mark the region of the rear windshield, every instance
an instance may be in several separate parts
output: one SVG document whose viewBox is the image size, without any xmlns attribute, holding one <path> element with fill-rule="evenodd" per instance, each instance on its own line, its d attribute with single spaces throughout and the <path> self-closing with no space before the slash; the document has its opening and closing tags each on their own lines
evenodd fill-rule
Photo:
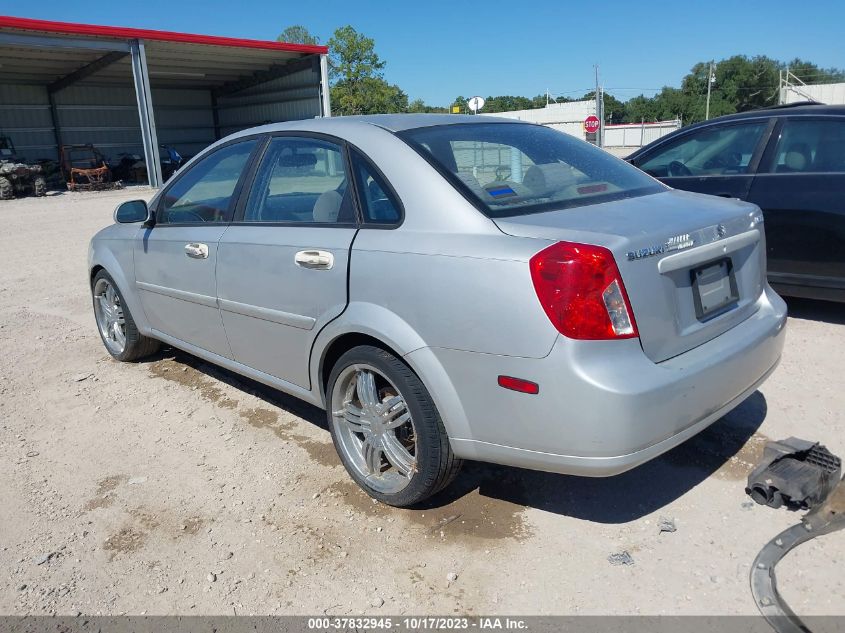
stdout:
<svg viewBox="0 0 845 633">
<path fill-rule="evenodd" d="M 418 128 L 401 132 L 399 136 L 417 150 L 489 217 L 497 218 L 586 205 L 651 194 L 664 190 L 664 186 L 630 165 L 579 139 L 543 126 L 518 123 L 471 123 Z"/>
</svg>

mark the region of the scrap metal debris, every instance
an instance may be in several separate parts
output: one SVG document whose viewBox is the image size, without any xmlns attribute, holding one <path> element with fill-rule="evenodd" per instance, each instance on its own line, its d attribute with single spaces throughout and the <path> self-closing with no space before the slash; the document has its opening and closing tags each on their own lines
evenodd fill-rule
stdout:
<svg viewBox="0 0 845 633">
<path fill-rule="evenodd" d="M 810 509 L 799 523 L 783 531 L 766 544 L 754 560 L 750 576 L 751 591 L 758 609 L 777 633 L 810 633 L 810 629 L 793 611 L 778 592 L 774 566 L 792 549 L 816 537 L 845 528 L 845 480 L 841 479 L 841 459 L 819 444 L 793 438 L 777 442 L 768 442 L 765 448 L 763 461 L 749 476 L 746 491 L 757 503 L 775 508 L 784 507 L 796 510 Z"/>
<path fill-rule="evenodd" d="M 666 532 L 671 533 L 676 531 L 677 529 L 674 519 L 665 517 L 660 517 L 657 524 L 660 533 Z"/>
<path fill-rule="evenodd" d="M 751 473 L 748 478 L 747 493 L 756 503 L 779 509 L 783 504 L 792 509 L 808 509 L 820 505 L 828 496 L 840 480 L 841 472 L 841 459 L 831 453 L 823 445 L 792 437 L 785 440 L 768 442 L 764 448 L 763 460 Z"/>
<path fill-rule="evenodd" d="M 627 550 L 625 550 L 620 552 L 614 553 L 608 556 L 607 560 L 609 561 L 611 565 L 617 566 L 624 565 L 634 565 L 634 560 Z"/>
</svg>

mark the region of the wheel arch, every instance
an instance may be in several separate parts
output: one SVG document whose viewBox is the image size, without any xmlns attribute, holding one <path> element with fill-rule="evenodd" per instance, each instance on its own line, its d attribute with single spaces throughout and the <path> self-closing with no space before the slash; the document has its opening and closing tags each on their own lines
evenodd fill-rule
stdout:
<svg viewBox="0 0 845 633">
<path fill-rule="evenodd" d="M 92 244 L 92 249 L 89 258 L 89 287 L 93 292 L 93 280 L 100 271 L 104 271 L 114 280 L 124 299 L 140 332 L 147 336 L 149 332 L 149 326 L 137 292 L 134 283 L 134 276 L 130 279 L 123 267 L 113 253 L 107 248 Z"/>
<path fill-rule="evenodd" d="M 325 400 L 327 384 L 331 371 L 338 359 L 349 350 L 362 345 L 368 345 L 382 349 L 399 358 L 403 357 L 388 344 L 373 336 L 359 332 L 348 332 L 338 336 L 330 342 L 323 352 L 319 368 L 319 387 L 322 399 Z"/>
<path fill-rule="evenodd" d="M 97 274 L 101 271 L 106 269 L 101 265 L 96 263 L 91 269 L 89 273 L 89 285 L 93 290 L 94 280 Z"/>
<path fill-rule="evenodd" d="M 469 429 L 468 422 L 459 396 L 450 376 L 420 335 L 403 319 L 385 308 L 374 304 L 360 304 L 350 303 L 343 315 L 328 325 L 318 336 L 312 351 L 312 392 L 323 406 L 328 406 L 326 392 L 328 378 L 335 363 L 343 353 L 359 345 L 371 345 L 386 350 L 407 364 L 423 383 L 437 407 L 450 438 L 466 438 Z"/>
</svg>

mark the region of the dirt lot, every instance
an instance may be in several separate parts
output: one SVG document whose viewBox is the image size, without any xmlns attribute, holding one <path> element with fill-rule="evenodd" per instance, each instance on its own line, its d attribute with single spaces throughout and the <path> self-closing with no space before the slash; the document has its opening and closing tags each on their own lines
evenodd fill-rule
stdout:
<svg viewBox="0 0 845 633">
<path fill-rule="evenodd" d="M 772 378 L 742 406 L 701 435 L 656 461 L 614 479 L 592 480 L 470 464 L 454 486 L 424 509 L 408 512 L 373 503 L 351 484 L 333 451 L 322 412 L 171 349 L 136 365 L 111 361 L 95 331 L 86 276 L 87 242 L 107 222 L 117 201 L 151 194 L 144 189 L 114 193 L 61 195 L 0 203 L 0 592 L 0 613 L 121 614 L 395 614 L 751 614 L 756 613 L 748 588 L 749 565 L 763 543 L 799 517 L 751 505 L 743 493 L 744 478 L 766 439 L 792 435 L 823 440 L 834 453 L 845 454 L 842 360 L 845 355 L 845 306 L 794 301 L 783 362 Z M 782 563 L 779 586 L 798 613 L 845 614 L 845 532 L 814 540 Z M 635 564 L 613 566 L 607 556 L 627 550 Z M 674 519 L 676 532 L 659 532 L 660 518 Z"/>
</svg>

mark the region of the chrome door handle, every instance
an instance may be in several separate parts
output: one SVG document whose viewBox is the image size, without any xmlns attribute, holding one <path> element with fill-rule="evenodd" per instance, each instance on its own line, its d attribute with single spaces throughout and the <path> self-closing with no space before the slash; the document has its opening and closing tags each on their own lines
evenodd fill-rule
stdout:
<svg viewBox="0 0 845 633">
<path fill-rule="evenodd" d="M 316 250 L 306 250 L 295 253 L 295 264 L 301 267 L 311 269 L 328 270 L 332 268 L 334 263 L 334 258 L 332 253 L 326 251 Z"/>
<path fill-rule="evenodd" d="M 209 251 L 207 244 L 197 243 L 189 243 L 184 246 L 185 253 L 188 257 L 198 259 L 208 259 Z"/>
</svg>

